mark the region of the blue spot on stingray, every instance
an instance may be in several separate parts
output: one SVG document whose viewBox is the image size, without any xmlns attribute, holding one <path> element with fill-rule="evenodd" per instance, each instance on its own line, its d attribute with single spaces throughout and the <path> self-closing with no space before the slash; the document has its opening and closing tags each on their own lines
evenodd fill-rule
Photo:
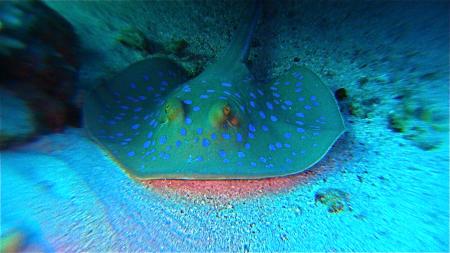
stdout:
<svg viewBox="0 0 450 253">
<path fill-rule="evenodd" d="M 214 93 L 216 91 L 213 89 L 209 89 L 208 88 L 207 93 Z"/>
<path fill-rule="evenodd" d="M 276 122 L 278 119 L 276 116 L 272 115 L 271 114 L 270 119 L 274 122 Z"/>
<path fill-rule="evenodd" d="M 249 94 L 252 98 L 256 99 L 256 95 L 252 92 L 249 93 Z"/>
<path fill-rule="evenodd" d="M 263 111 L 259 111 L 259 114 L 262 119 L 265 119 L 266 117 L 265 113 Z"/>
<path fill-rule="evenodd" d="M 286 143 L 284 145 L 286 148 L 290 148 L 292 146 L 288 143 Z"/>
<path fill-rule="evenodd" d="M 151 142 L 149 141 L 145 141 L 147 142 L 144 142 L 143 146 L 144 148 L 148 148 L 150 146 Z"/>
<path fill-rule="evenodd" d="M 266 105 L 269 110 L 273 110 L 273 106 L 272 103 L 268 102 L 266 102 Z"/>
<path fill-rule="evenodd" d="M 256 129 L 254 125 L 250 123 L 248 126 L 249 131 L 254 132 L 256 131 Z"/>
<path fill-rule="evenodd" d="M 192 123 L 192 119 L 190 118 L 186 118 L 185 121 L 186 124 L 189 125 Z"/>
<path fill-rule="evenodd" d="M 265 157 L 261 156 L 260 158 L 259 156 L 259 160 L 263 163 L 266 163 L 267 161 Z"/>
<path fill-rule="evenodd" d="M 208 95 L 200 95 L 200 98 L 203 99 L 207 99 L 208 97 Z"/>
<path fill-rule="evenodd" d="M 141 96 L 143 95 L 137 97 L 142 101 L 146 100 L 148 98 L 145 96 Z"/>
<path fill-rule="evenodd" d="M 245 153 L 241 151 L 240 151 L 238 152 L 237 153 L 239 158 L 241 158 L 245 157 Z"/>
<path fill-rule="evenodd" d="M 130 87 L 133 89 L 137 88 L 136 87 L 136 83 L 132 82 L 131 84 L 130 82 Z"/>
<path fill-rule="evenodd" d="M 200 109 L 200 107 L 198 106 L 194 106 L 193 109 L 193 111 L 199 111 Z"/>
<path fill-rule="evenodd" d="M 269 150 L 271 151 L 275 151 L 276 149 L 274 145 L 273 144 L 269 144 Z"/>
<path fill-rule="evenodd" d="M 311 96 L 310 99 L 311 101 L 315 101 L 316 100 L 316 96 Z"/>
<path fill-rule="evenodd" d="M 133 126 L 132 124 L 132 129 L 136 130 L 137 129 L 140 127 L 140 124 L 134 124 Z"/>
<path fill-rule="evenodd" d="M 298 129 L 297 127 L 297 132 L 299 133 L 303 133 L 306 131 L 304 129 L 299 127 Z"/>
<path fill-rule="evenodd" d="M 292 84 L 290 83 L 292 82 L 287 81 L 283 84 L 288 85 Z"/>
<path fill-rule="evenodd" d="M 148 91 L 152 91 L 155 89 L 151 86 L 147 86 L 146 90 Z"/>
<path fill-rule="evenodd" d="M 123 133 L 122 132 L 118 132 L 117 134 L 116 132 L 116 136 L 120 136 L 119 137 L 123 136 Z"/>
<path fill-rule="evenodd" d="M 287 131 L 284 135 L 284 137 L 288 139 L 291 138 L 292 134 L 288 132 Z"/>
<path fill-rule="evenodd" d="M 223 158 L 227 157 L 226 156 L 226 152 L 224 150 L 220 150 L 219 152 L 219 156 L 221 156 Z"/>
<path fill-rule="evenodd" d="M 147 135 L 147 138 L 152 138 L 153 134 L 153 132 L 149 132 Z"/>
<path fill-rule="evenodd" d="M 204 160 L 202 156 L 198 156 L 196 159 L 196 161 L 199 161 L 200 162 Z"/>
<path fill-rule="evenodd" d="M 252 139 L 256 138 L 255 137 L 254 134 L 250 132 L 249 134 L 248 132 L 248 137 Z"/>
<path fill-rule="evenodd" d="M 239 133 L 236 134 L 236 139 L 238 142 L 242 142 L 243 138 L 242 140 L 242 135 Z"/>
<path fill-rule="evenodd" d="M 281 148 L 282 146 L 283 145 L 279 142 L 276 142 L 275 145 L 277 148 Z"/>
<path fill-rule="evenodd" d="M 210 143 L 208 139 L 206 138 L 205 137 L 202 141 L 202 146 L 204 147 L 208 147 Z"/>
<path fill-rule="evenodd" d="M 250 163 L 252 167 L 255 167 L 256 165 L 256 163 L 254 162 L 252 162 Z"/>
<path fill-rule="evenodd" d="M 161 81 L 160 85 L 164 86 L 168 86 L 168 82 L 166 80 L 162 80 L 164 81 Z"/>
<path fill-rule="evenodd" d="M 180 130 L 180 134 L 184 136 L 186 136 L 186 129 L 185 128 L 181 128 Z"/>
<path fill-rule="evenodd" d="M 233 85 L 230 83 L 226 82 L 222 82 L 222 86 L 226 87 L 230 87 Z"/>
<path fill-rule="evenodd" d="M 285 103 L 285 104 L 289 106 L 293 105 L 292 101 L 288 100 L 287 100 L 283 102 Z"/>
<path fill-rule="evenodd" d="M 184 92 L 187 93 L 191 92 L 191 88 L 188 86 L 184 86 L 183 89 Z"/>
<path fill-rule="evenodd" d="M 304 97 L 299 97 L 298 100 L 300 102 L 304 101 Z"/>
<path fill-rule="evenodd" d="M 180 147 L 182 143 L 180 140 L 177 140 L 175 143 L 176 147 Z"/>
<path fill-rule="evenodd" d="M 211 134 L 211 139 L 214 140 L 218 139 L 217 138 L 217 135 L 214 133 Z"/>
<path fill-rule="evenodd" d="M 304 125 L 304 122 L 302 121 L 296 121 L 296 124 L 299 125 Z"/>
<path fill-rule="evenodd" d="M 273 93 L 273 96 L 279 98 L 281 95 L 278 93 Z"/>
<path fill-rule="evenodd" d="M 230 135 L 227 133 L 222 133 L 222 137 L 225 139 L 230 139 Z"/>
<path fill-rule="evenodd" d="M 254 101 L 250 101 L 250 105 L 254 108 L 255 108 L 255 104 Z"/>
<path fill-rule="evenodd" d="M 138 107 L 134 109 L 134 112 L 138 112 L 142 110 L 144 108 L 140 107 Z"/>
<path fill-rule="evenodd" d="M 249 143 L 246 143 L 245 146 L 246 149 L 250 149 L 250 147 L 251 147 Z"/>
<path fill-rule="evenodd" d="M 167 136 L 164 135 L 160 137 L 159 142 L 161 144 L 165 144 L 167 141 Z"/>
<path fill-rule="evenodd" d="M 131 157 L 135 155 L 135 152 L 134 151 L 130 151 L 129 153 L 128 151 L 128 156 Z"/>
<path fill-rule="evenodd" d="M 270 129 L 265 125 L 262 125 L 262 130 L 266 132 Z"/>
<path fill-rule="evenodd" d="M 193 103 L 192 102 L 191 100 L 184 100 L 184 103 L 189 105 Z"/>
<path fill-rule="evenodd" d="M 203 129 L 202 128 L 198 128 L 197 130 L 197 134 L 201 135 L 203 131 Z"/>
<path fill-rule="evenodd" d="M 148 75 L 144 75 L 143 77 L 144 81 L 149 81 L 149 76 Z"/>
<path fill-rule="evenodd" d="M 303 107 L 307 110 L 310 110 L 312 107 L 310 105 L 306 105 Z"/>
<path fill-rule="evenodd" d="M 296 93 L 300 93 L 302 90 L 302 88 L 296 88 L 295 91 Z"/>
<path fill-rule="evenodd" d="M 298 117 L 302 117 L 301 118 L 305 117 L 305 115 L 303 113 L 299 112 L 298 111 L 295 115 Z"/>
</svg>

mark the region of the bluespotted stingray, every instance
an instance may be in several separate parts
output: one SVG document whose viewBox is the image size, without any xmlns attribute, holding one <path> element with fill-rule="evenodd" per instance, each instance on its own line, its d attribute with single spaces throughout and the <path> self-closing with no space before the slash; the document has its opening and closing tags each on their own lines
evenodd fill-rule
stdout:
<svg viewBox="0 0 450 253">
<path fill-rule="evenodd" d="M 293 66 L 287 74 L 268 82 L 258 82 L 251 74 L 245 64 L 253 31 L 262 7 L 255 1 L 243 17 L 243 21 L 230 45 L 216 62 L 195 78 L 189 80 L 184 70 L 175 63 L 165 58 L 151 58 L 131 65 L 110 81 L 95 88 L 86 99 L 84 107 L 85 125 L 91 137 L 103 146 L 115 160 L 119 162 L 130 176 L 140 179 L 250 179 L 283 176 L 304 171 L 319 161 L 344 131 L 344 124 L 337 104 L 331 92 L 315 73 L 303 66 Z"/>
</svg>

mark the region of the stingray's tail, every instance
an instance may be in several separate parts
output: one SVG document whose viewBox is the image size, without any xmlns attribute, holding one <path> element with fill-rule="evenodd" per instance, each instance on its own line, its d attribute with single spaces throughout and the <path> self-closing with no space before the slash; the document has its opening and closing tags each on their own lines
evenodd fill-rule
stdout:
<svg viewBox="0 0 450 253">
<path fill-rule="evenodd" d="M 235 67 L 238 67 L 247 61 L 249 50 L 250 45 L 252 38 L 257 22 L 261 15 L 262 11 L 262 0 L 251 0 L 244 11 L 242 16 L 240 25 L 236 31 L 232 40 L 229 46 L 220 54 L 215 63 L 209 66 L 205 74 L 214 73 L 220 71 L 222 73 L 227 70 L 232 72 Z"/>
<path fill-rule="evenodd" d="M 227 61 L 228 59 L 232 62 L 240 61 L 245 62 L 248 57 L 249 48 L 256 25 L 261 15 L 262 9 L 262 0 L 251 0 L 249 4 L 243 14 L 240 25 L 235 33 L 231 43 L 228 47 L 223 53 L 222 57 L 222 61 Z"/>
</svg>

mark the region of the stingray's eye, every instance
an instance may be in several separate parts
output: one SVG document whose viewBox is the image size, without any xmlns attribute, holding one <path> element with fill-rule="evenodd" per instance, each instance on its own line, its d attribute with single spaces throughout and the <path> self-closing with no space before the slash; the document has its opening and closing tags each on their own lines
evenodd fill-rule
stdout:
<svg viewBox="0 0 450 253">
<path fill-rule="evenodd" d="M 165 104 L 163 108 L 165 113 L 166 118 L 171 121 L 178 120 L 178 119 L 181 120 L 184 118 L 184 112 L 182 102 L 177 99 L 169 99 Z"/>
<path fill-rule="evenodd" d="M 225 116 L 229 116 L 231 113 L 231 109 L 227 104 L 225 107 L 224 105 L 223 112 Z"/>
<path fill-rule="evenodd" d="M 236 117 L 232 117 L 230 121 L 231 125 L 236 126 L 240 125 L 239 124 L 239 119 Z"/>
</svg>

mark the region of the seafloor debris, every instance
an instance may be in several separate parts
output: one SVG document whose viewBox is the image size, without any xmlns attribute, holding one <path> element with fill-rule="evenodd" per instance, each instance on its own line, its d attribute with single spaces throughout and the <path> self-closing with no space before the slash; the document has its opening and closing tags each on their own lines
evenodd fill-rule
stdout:
<svg viewBox="0 0 450 253">
<path fill-rule="evenodd" d="M 349 194 L 341 190 L 332 188 L 328 188 L 324 189 L 319 189 L 315 194 L 315 203 L 319 202 L 327 206 L 328 212 L 333 213 L 337 213 L 342 211 L 346 209 L 350 210 L 350 207 L 348 203 L 349 199 Z"/>
<path fill-rule="evenodd" d="M 13 93 L 13 96 L 26 101 L 36 120 L 38 132 L 44 132 L 60 130 L 68 123 L 78 124 L 78 110 L 72 101 L 76 91 L 74 84 L 79 64 L 77 56 L 78 42 L 71 25 L 63 18 L 40 1 L 1 1 L 0 6 L 0 67 L 2 71 L 0 78 L 0 86 Z M 14 141 L 15 137 L 8 134 L 8 143 Z M 3 123 L 2 129 L 10 129 L 9 123 Z M 2 147 L 6 143 L 1 143 Z M 21 135 L 17 138 L 22 139 Z"/>
<path fill-rule="evenodd" d="M 341 101 L 347 98 L 348 98 L 347 92 L 345 88 L 340 88 L 335 91 L 335 96 L 338 101 Z"/>
<path fill-rule="evenodd" d="M 357 98 L 350 95 L 346 88 L 342 87 L 334 91 L 335 98 L 340 102 L 341 111 L 360 118 L 371 118 L 375 107 L 381 102 L 379 98 L 370 98 L 362 100 L 361 98 Z"/>
<path fill-rule="evenodd" d="M 414 145 L 424 150 L 431 150 L 438 147 L 442 143 L 443 137 L 448 131 L 448 126 L 444 115 L 440 114 L 436 108 L 431 104 L 413 97 L 410 92 L 405 92 L 405 94 L 399 96 L 399 105 L 397 110 L 391 111 L 388 115 L 388 127 L 395 132 L 403 133 L 402 134 L 404 138 L 412 141 Z"/>
<path fill-rule="evenodd" d="M 166 50 L 170 53 L 177 54 L 177 55 L 182 53 L 188 46 L 189 45 L 188 42 L 184 39 L 173 39 L 175 40 L 171 40 L 165 47 Z"/>
<path fill-rule="evenodd" d="M 127 27 L 129 28 L 122 29 L 116 39 L 119 42 L 125 46 L 142 52 L 146 54 L 151 54 L 156 52 L 157 50 L 157 44 L 149 40 L 142 31 L 137 28 L 133 27 Z"/>
</svg>

